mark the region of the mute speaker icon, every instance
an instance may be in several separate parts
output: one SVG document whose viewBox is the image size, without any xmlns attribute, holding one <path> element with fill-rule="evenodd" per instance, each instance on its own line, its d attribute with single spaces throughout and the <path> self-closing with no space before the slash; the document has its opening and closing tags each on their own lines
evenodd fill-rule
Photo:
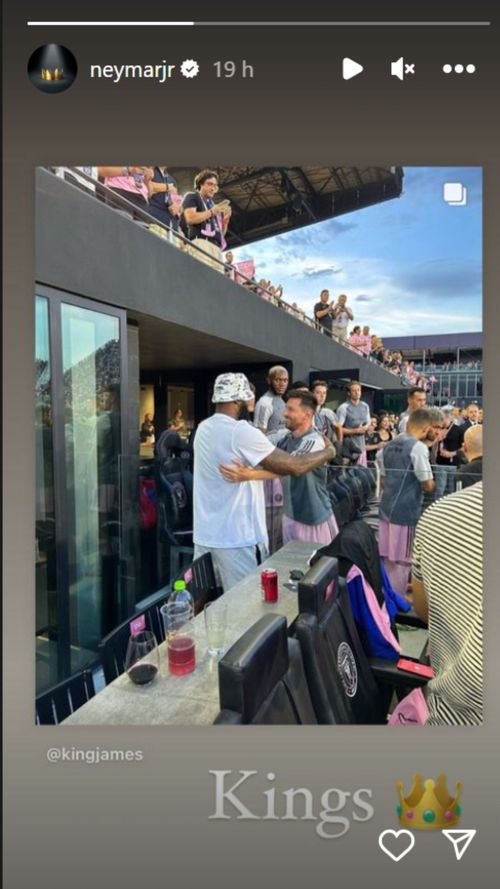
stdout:
<svg viewBox="0 0 500 889">
<path fill-rule="evenodd" d="M 401 57 L 396 61 L 391 63 L 391 75 L 396 77 L 401 80 L 403 80 L 406 74 L 415 74 L 415 63 L 405 63 L 403 57 Z"/>
</svg>

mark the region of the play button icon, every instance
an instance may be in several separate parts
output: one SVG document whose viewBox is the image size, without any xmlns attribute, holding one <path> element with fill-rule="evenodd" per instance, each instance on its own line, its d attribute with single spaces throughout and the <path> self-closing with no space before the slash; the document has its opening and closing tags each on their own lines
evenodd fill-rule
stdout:
<svg viewBox="0 0 500 889">
<path fill-rule="evenodd" d="M 363 66 L 350 58 L 347 57 L 343 59 L 342 66 L 342 73 L 343 79 L 347 80 L 352 78 L 360 74 L 364 70 Z"/>
</svg>

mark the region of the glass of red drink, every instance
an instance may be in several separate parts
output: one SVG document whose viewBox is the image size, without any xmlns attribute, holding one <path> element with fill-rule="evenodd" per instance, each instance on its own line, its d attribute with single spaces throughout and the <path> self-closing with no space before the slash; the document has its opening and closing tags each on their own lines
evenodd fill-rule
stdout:
<svg viewBox="0 0 500 889">
<path fill-rule="evenodd" d="M 160 609 L 164 623 L 169 672 L 175 675 L 184 675 L 194 670 L 196 664 L 193 619 L 193 612 L 188 603 L 179 601 L 168 602 Z"/>
<path fill-rule="evenodd" d="M 125 662 L 125 671 L 132 682 L 137 685 L 147 685 L 155 679 L 159 671 L 159 657 L 156 637 L 151 631 L 143 630 L 131 636 L 128 645 Z"/>
</svg>

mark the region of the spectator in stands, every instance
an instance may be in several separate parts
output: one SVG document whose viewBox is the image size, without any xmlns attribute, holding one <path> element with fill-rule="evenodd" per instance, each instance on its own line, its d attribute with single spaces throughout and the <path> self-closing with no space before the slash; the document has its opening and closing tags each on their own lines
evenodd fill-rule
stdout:
<svg viewBox="0 0 500 889">
<path fill-rule="evenodd" d="M 326 381 L 318 379 L 314 381 L 311 386 L 311 390 L 317 402 L 317 408 L 314 416 L 313 425 L 320 433 L 328 438 L 333 443 L 338 440 L 337 427 L 339 426 L 337 417 L 334 411 L 324 406 L 328 395 L 328 385 Z"/>
<path fill-rule="evenodd" d="M 149 213 L 165 225 L 175 231 L 179 231 L 180 223 L 178 212 L 175 208 L 180 201 L 173 202 L 173 195 L 177 195 L 177 187 L 174 178 L 169 174 L 166 166 L 155 166 L 153 169 L 153 176 L 147 183 L 149 199 Z"/>
<path fill-rule="evenodd" d="M 327 544 L 331 542 L 338 533 L 338 527 L 334 517 L 326 482 L 326 467 L 322 465 L 312 471 L 299 477 L 286 477 L 282 479 L 282 485 L 284 502 L 283 511 L 283 544 L 295 539 Z M 313 421 L 317 405 L 315 397 L 309 392 L 290 390 L 286 403 L 285 416 L 287 431 L 278 431 L 271 434 L 270 439 L 277 447 L 296 459 L 304 454 L 324 453 L 324 440 L 320 433 L 314 429 Z M 220 467 L 224 477 L 229 481 L 240 482 L 257 481 L 263 479 L 276 479 L 278 475 L 242 465 Z M 336 454 L 332 446 L 331 458 Z"/>
<path fill-rule="evenodd" d="M 347 342 L 348 336 L 348 330 L 349 322 L 353 320 L 354 316 L 350 308 L 347 307 L 347 296 L 344 294 L 340 294 L 332 310 L 332 326 L 331 328 L 333 336 L 340 342 Z"/>
<path fill-rule="evenodd" d="M 413 605 L 416 613 L 429 624 L 429 645 L 430 661 L 436 677 L 427 684 L 427 702 L 430 713 L 427 725 L 478 725 L 482 723 L 482 645 L 483 541 L 482 526 L 483 504 L 483 483 L 479 482 L 434 504 L 424 513 L 416 528 L 413 550 L 412 577 Z"/>
<path fill-rule="evenodd" d="M 463 448 L 468 463 L 461 465 L 458 469 L 456 477 L 456 481 L 461 483 L 463 487 L 467 487 L 482 480 L 483 437 L 483 427 L 480 425 L 474 425 L 465 430 Z"/>
<path fill-rule="evenodd" d="M 279 304 L 281 302 L 283 295 L 283 285 L 279 284 L 281 285 L 275 286 L 270 286 L 269 291 L 272 297 L 275 304 Z"/>
<path fill-rule="evenodd" d="M 391 426 L 390 417 L 386 412 L 380 414 L 379 419 L 378 432 L 380 437 L 381 445 L 383 448 L 396 436 Z"/>
<path fill-rule="evenodd" d="M 455 490 L 455 474 L 462 461 L 460 457 L 463 452 L 464 435 L 465 431 L 463 425 L 458 425 L 453 422 L 451 408 L 443 407 L 442 412 L 444 418 L 443 425 L 443 432 L 432 451 L 432 461 L 436 466 L 435 477 L 436 481 L 435 500 L 439 499 L 443 495 L 451 493 Z"/>
<path fill-rule="evenodd" d="M 424 390 L 419 387 L 412 387 L 407 394 L 407 410 L 401 415 L 398 427 L 399 433 L 405 433 L 409 417 L 415 410 L 419 410 L 425 407 L 426 403 L 426 394 Z"/>
<path fill-rule="evenodd" d="M 370 327 L 367 325 L 365 325 L 362 330 L 361 338 L 362 336 L 361 350 L 365 356 L 369 356 L 371 352 L 372 344 L 372 338 L 370 332 Z"/>
<path fill-rule="evenodd" d="M 394 438 L 394 434 L 390 426 L 388 413 L 381 413 L 379 417 L 372 416 L 370 423 L 370 429 L 366 435 L 366 446 L 368 462 L 373 463 L 377 451 L 383 448 Z"/>
<path fill-rule="evenodd" d="M 379 362 L 383 362 L 384 354 L 384 348 L 382 340 L 376 336 L 372 336 L 372 342 L 371 355 L 375 360 Z"/>
<path fill-rule="evenodd" d="M 428 449 L 423 442 L 432 436 L 432 419 L 428 410 L 420 409 L 412 412 L 407 425 L 407 431 L 398 436 L 377 454 L 376 460 L 381 474 L 382 494 L 379 510 L 379 550 L 393 589 L 401 595 L 406 594 L 408 584 L 415 527 L 421 514 L 423 492 L 432 493 L 435 487 Z"/>
<path fill-rule="evenodd" d="M 314 305 L 314 317 L 316 321 L 323 329 L 331 334 L 332 330 L 333 310 L 333 306 L 329 301 L 330 295 L 329 290 L 323 289 L 320 294 L 320 301 Z"/>
<path fill-rule="evenodd" d="M 388 414 L 388 426 L 393 438 L 397 431 L 398 420 L 397 415 L 392 412 Z"/>
<path fill-rule="evenodd" d="M 263 278 L 258 281 L 257 289 L 256 291 L 258 295 L 267 300 L 269 300 L 268 288 L 270 285 L 270 281 Z"/>
<path fill-rule="evenodd" d="M 249 291 L 259 294 L 259 285 L 254 276 L 252 279 L 245 279 L 239 282 L 243 287 Z"/>
<path fill-rule="evenodd" d="M 148 184 L 153 176 L 153 168 L 145 166 L 112 166 L 110 167 L 98 167 L 98 173 L 99 177 L 104 179 L 104 184 L 122 197 L 139 208 L 148 211 Z"/>
<path fill-rule="evenodd" d="M 289 474 L 298 477 L 321 466 L 332 457 L 333 448 L 329 446 L 314 453 L 291 455 L 279 449 L 256 428 L 238 417 L 254 398 L 246 377 L 239 373 L 225 373 L 216 378 L 212 401 L 215 405 L 215 413 L 199 425 L 194 442 L 194 525 L 195 559 L 209 551 L 212 555 L 215 571 L 225 592 L 256 567 L 267 552 L 267 532 L 265 518 L 263 487 L 258 481 L 245 484 L 229 484 L 221 475 L 222 469 L 232 470 L 235 461 L 269 471 L 275 475 L 283 476 Z"/>
<path fill-rule="evenodd" d="M 304 381 L 300 380 L 295 380 L 297 381 L 292 382 L 290 386 L 290 390 L 294 390 L 294 391 L 298 390 L 303 391 L 309 391 L 309 387 L 308 386 Z"/>
<path fill-rule="evenodd" d="M 267 376 L 268 390 L 258 401 L 255 408 L 255 413 L 254 424 L 265 433 L 273 432 L 285 426 L 284 416 L 285 404 L 283 397 L 288 387 L 289 378 L 287 368 L 277 365 L 270 368 Z"/>
<path fill-rule="evenodd" d="M 235 279 L 234 259 L 232 251 L 228 251 L 225 256 L 224 274 L 233 280 Z"/>
<path fill-rule="evenodd" d="M 365 440 L 367 459 L 368 466 L 374 465 L 376 454 L 380 447 L 380 437 L 377 430 L 378 424 L 378 417 L 372 416 L 370 420 L 370 426 L 368 431 L 365 436 Z"/>
<path fill-rule="evenodd" d="M 361 327 L 358 325 L 353 328 L 347 343 L 360 351 L 364 343 L 364 339 L 361 333 Z"/>
<path fill-rule="evenodd" d="M 368 405 L 360 399 L 362 392 L 361 385 L 357 382 L 352 382 L 348 388 L 348 393 L 349 397 L 336 411 L 338 423 L 341 428 L 341 438 L 349 437 L 352 444 L 356 446 L 360 452 L 360 456 L 358 462 L 362 465 L 366 465 L 366 449 L 365 434 L 369 431 L 370 425 L 370 413 Z"/>
<path fill-rule="evenodd" d="M 225 243 L 225 236 L 231 215 L 231 210 L 228 202 L 223 201 L 216 204 L 213 199 L 218 190 L 218 178 L 215 172 L 205 168 L 195 178 L 194 183 L 195 191 L 189 193 L 184 197 L 183 204 L 184 217 L 188 226 L 188 238 L 197 249 L 193 251 L 193 255 L 211 267 L 223 273 L 225 268 L 222 262 L 222 250 Z"/>
<path fill-rule="evenodd" d="M 479 420 L 479 408 L 477 404 L 472 403 L 467 406 L 465 419 L 463 424 L 463 428 L 464 432 L 468 429 L 478 424 Z"/>
</svg>

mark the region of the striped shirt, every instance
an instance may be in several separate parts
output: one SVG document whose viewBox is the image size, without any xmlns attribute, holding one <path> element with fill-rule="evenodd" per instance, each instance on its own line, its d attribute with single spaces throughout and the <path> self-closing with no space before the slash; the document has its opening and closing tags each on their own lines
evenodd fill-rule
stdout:
<svg viewBox="0 0 500 889">
<path fill-rule="evenodd" d="M 482 523 L 483 482 L 478 483 L 439 500 L 426 511 L 417 525 L 414 544 L 412 573 L 415 578 L 424 584 L 428 600 L 430 660 L 436 677 L 428 685 L 429 725 L 477 725 L 482 723 L 483 702 L 482 655 L 483 550 Z"/>
</svg>

